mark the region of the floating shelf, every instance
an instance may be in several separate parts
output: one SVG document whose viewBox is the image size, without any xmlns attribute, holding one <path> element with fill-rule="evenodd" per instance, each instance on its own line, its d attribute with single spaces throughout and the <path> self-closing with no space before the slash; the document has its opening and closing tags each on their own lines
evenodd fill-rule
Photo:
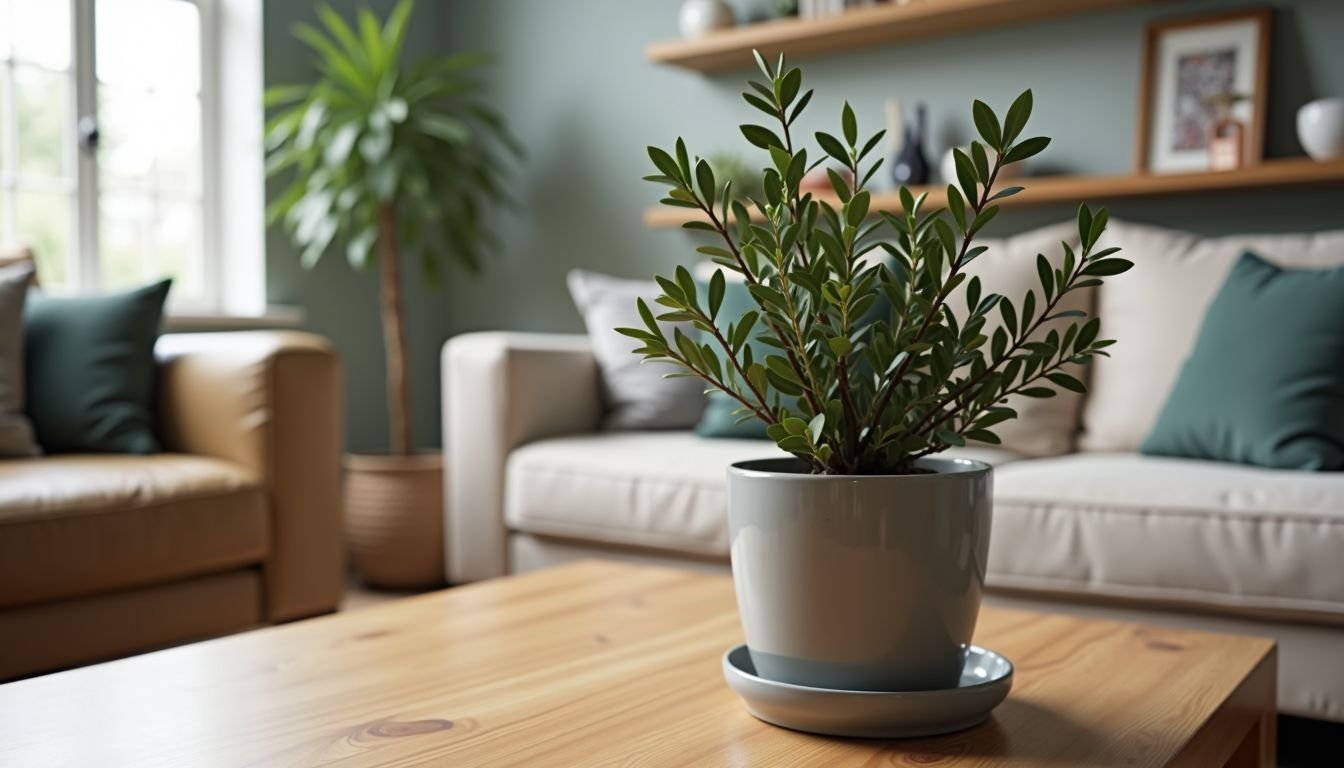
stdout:
<svg viewBox="0 0 1344 768">
<path fill-rule="evenodd" d="M 889 3 L 852 9 L 840 14 L 807 19 L 791 18 L 749 24 L 718 31 L 702 38 L 656 42 L 646 46 L 646 57 L 651 61 L 704 72 L 744 69 L 754 66 L 750 51 L 758 48 L 770 61 L 781 52 L 793 59 L 833 52 L 847 51 L 903 40 L 935 37 L 984 28 L 1002 26 L 1117 7 L 1145 4 L 1155 0 L 913 0 L 904 4 Z"/>
<path fill-rule="evenodd" d="M 1234 171 L 1192 173 L 1030 177 L 1005 181 L 997 187 L 1020 185 L 1025 190 L 1000 202 L 1005 205 L 1016 206 L 1085 201 L 1094 205 L 1104 205 L 1118 199 L 1229 191 L 1247 189 L 1333 183 L 1344 183 L 1344 161 L 1318 162 L 1305 158 L 1287 158 L 1267 161 Z M 671 228 L 701 216 L 696 210 L 659 206 L 645 210 L 644 221 L 651 228 Z M 946 206 L 946 185 L 911 188 L 913 193 L 928 193 L 926 204 L 929 210 Z M 894 191 L 873 194 L 871 211 L 900 211 L 898 194 Z M 832 195 L 817 196 L 836 202 Z"/>
</svg>

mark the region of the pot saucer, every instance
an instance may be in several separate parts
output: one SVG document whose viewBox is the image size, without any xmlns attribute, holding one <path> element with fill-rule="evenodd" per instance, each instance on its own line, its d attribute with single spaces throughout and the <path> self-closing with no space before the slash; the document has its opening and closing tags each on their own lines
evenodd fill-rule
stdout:
<svg viewBox="0 0 1344 768">
<path fill-rule="evenodd" d="M 834 736 L 878 738 L 899 738 L 936 735 L 969 728 L 985 720 L 993 709 L 1005 699 L 1012 685 L 1013 666 L 1006 658 L 992 651 L 975 646 L 967 647 L 961 679 L 957 687 L 937 690 L 893 692 L 824 689 L 767 680 L 757 676 L 746 645 L 742 644 L 729 649 L 722 658 L 723 673 L 730 687 L 742 697 L 749 712 L 760 720 L 790 729 Z"/>
</svg>

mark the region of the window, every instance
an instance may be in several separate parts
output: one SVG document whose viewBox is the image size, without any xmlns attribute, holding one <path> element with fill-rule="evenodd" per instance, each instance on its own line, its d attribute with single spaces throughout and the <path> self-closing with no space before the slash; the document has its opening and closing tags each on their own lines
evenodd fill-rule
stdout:
<svg viewBox="0 0 1344 768">
<path fill-rule="evenodd" d="M 179 309 L 214 310 L 224 303 L 208 234 L 215 222 L 212 188 L 212 71 L 208 30 L 209 0 L 0 0 L 0 244 L 19 241 L 34 246 L 42 284 L 52 291 L 115 290 L 173 276 L 172 304 Z"/>
</svg>

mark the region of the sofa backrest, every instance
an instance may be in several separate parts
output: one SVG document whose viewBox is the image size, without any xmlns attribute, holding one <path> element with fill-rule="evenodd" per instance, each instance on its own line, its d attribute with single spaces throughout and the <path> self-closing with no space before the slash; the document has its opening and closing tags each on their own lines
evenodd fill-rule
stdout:
<svg viewBox="0 0 1344 768">
<path fill-rule="evenodd" d="M 1098 247 L 1120 246 L 1135 266 L 1131 271 L 1109 281 L 1098 291 L 1097 312 L 1102 319 L 1102 336 L 1119 342 L 1108 350 L 1112 357 L 1098 357 L 1091 366 L 1089 388 L 1083 411 L 1083 433 L 1078 443 L 1081 450 L 1134 452 L 1152 427 L 1197 336 L 1205 312 L 1236 260 L 1247 250 L 1283 267 L 1326 268 L 1344 265 L 1344 230 L 1298 235 L 1238 235 L 1205 239 L 1185 232 L 1112 220 Z"/>
</svg>

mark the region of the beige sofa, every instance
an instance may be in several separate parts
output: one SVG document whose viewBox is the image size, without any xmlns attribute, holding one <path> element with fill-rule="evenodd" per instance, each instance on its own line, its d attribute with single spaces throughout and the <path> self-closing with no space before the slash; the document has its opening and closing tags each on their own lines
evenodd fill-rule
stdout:
<svg viewBox="0 0 1344 768">
<path fill-rule="evenodd" d="M 1003 431 L 1004 446 L 956 451 L 995 464 L 995 513 L 988 578 L 991 599 L 996 603 L 1274 637 L 1280 644 L 1280 704 L 1282 712 L 1344 721 L 1344 511 L 1344 473 L 1305 473 L 1138 455 L 1137 446 L 1151 426 L 1197 332 L 1204 310 L 1233 262 L 1247 247 L 1284 266 L 1344 265 L 1344 231 L 1310 236 L 1238 237 L 1204 240 L 1168 230 L 1115 222 L 1106 237 L 1138 265 L 1087 299 L 1103 319 L 1106 336 L 1119 339 L 1113 356 L 1091 366 L 1089 395 L 1027 403 L 1022 421 Z M 775 453 L 765 441 L 707 439 L 685 432 L 602 433 L 596 430 L 602 410 L 598 369 L 583 336 L 482 332 L 456 337 L 444 349 L 448 578 L 455 582 L 476 580 L 589 555 L 721 568 L 726 564 L 725 467 L 732 461 Z M 1014 295 L 1030 284 L 1034 253 L 1067 234 L 1068 228 L 1054 228 L 999 242 L 979 261 L 989 289 Z"/>
<path fill-rule="evenodd" d="M 0 681 L 329 611 L 337 606 L 343 587 L 339 468 L 342 434 L 339 363 L 328 342 L 303 332 L 262 332 L 168 335 L 159 340 L 161 437 L 168 452 L 158 455 L 60 455 L 0 461 Z"/>
</svg>

